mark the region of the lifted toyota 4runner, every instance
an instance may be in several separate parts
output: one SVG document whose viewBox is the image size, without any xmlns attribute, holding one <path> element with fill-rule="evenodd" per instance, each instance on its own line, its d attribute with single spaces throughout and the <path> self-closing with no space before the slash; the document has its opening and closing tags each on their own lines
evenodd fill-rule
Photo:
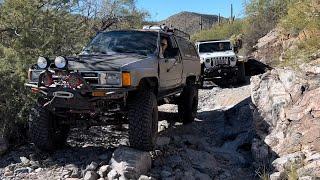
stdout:
<svg viewBox="0 0 320 180">
<path fill-rule="evenodd" d="M 151 150 L 155 143 L 158 125 L 158 105 L 166 103 L 173 103 L 178 104 L 179 115 L 185 124 L 194 121 L 197 112 L 198 100 L 198 90 L 196 85 L 200 76 L 200 59 L 193 44 L 186 38 L 187 34 L 180 31 L 162 26 L 148 26 L 141 30 L 128 30 L 101 32 L 90 42 L 79 56 L 71 57 L 57 56 L 54 60 L 46 57 L 39 57 L 38 62 L 29 69 L 29 82 L 25 85 L 31 88 L 32 92 L 40 94 L 37 103 L 31 111 L 29 119 L 29 128 L 31 141 L 39 148 L 43 150 L 52 150 L 65 144 L 70 127 L 84 123 L 90 125 L 103 125 L 129 123 L 129 142 L 132 147 L 143 150 Z"/>
<path fill-rule="evenodd" d="M 205 80 L 213 80 L 217 78 L 223 78 L 224 80 L 228 80 L 232 79 L 239 83 L 245 82 L 245 73 L 244 62 L 239 59 L 236 54 L 233 46 L 230 40 L 208 40 L 196 42 L 196 46 L 201 59 L 202 82 Z"/>
</svg>

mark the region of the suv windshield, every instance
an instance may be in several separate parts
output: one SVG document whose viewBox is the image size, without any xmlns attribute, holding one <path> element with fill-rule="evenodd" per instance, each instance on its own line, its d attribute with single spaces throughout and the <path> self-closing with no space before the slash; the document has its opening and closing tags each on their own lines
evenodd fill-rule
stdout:
<svg viewBox="0 0 320 180">
<path fill-rule="evenodd" d="M 223 51 L 227 51 L 232 50 L 231 43 L 229 42 L 215 42 L 211 43 L 205 43 L 199 44 L 199 53 L 207 53 Z"/>
<path fill-rule="evenodd" d="M 89 44 L 83 51 L 81 54 L 85 55 L 88 54 L 109 54 L 107 55 L 118 53 L 133 53 L 143 55 L 147 55 L 155 53 L 157 46 L 157 34 L 153 32 L 126 31 L 112 31 L 110 32 L 103 32 L 98 34 Z"/>
</svg>

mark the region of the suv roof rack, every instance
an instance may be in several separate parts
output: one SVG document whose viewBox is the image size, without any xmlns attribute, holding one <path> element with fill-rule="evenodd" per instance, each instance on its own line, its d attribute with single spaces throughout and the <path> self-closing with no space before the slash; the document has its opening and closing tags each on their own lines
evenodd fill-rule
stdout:
<svg viewBox="0 0 320 180">
<path fill-rule="evenodd" d="M 190 35 L 187 33 L 176 28 L 171 27 L 171 28 L 165 25 L 146 25 L 142 27 L 144 28 L 142 29 L 147 30 L 156 30 L 161 31 L 165 33 L 171 33 L 177 36 L 179 36 L 190 40 Z"/>
</svg>

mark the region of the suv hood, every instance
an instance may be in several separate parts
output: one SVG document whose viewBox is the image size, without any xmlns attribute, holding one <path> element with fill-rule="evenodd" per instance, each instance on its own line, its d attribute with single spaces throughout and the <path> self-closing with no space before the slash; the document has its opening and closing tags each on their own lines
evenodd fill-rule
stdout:
<svg viewBox="0 0 320 180">
<path fill-rule="evenodd" d="M 233 57 L 237 55 L 231 50 L 231 51 L 216 52 L 208 53 L 201 53 L 199 54 L 201 58 L 205 58 L 220 57 Z"/>
<path fill-rule="evenodd" d="M 118 54 L 116 55 L 82 55 L 77 58 L 73 59 L 68 58 L 69 68 L 69 69 L 83 71 L 120 71 L 120 68 L 126 65 L 142 60 L 148 58 L 145 56 L 134 54 Z"/>
</svg>

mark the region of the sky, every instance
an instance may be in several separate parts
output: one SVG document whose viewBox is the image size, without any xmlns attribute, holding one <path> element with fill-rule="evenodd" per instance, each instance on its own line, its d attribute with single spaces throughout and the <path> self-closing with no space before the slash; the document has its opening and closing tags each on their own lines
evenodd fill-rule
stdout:
<svg viewBox="0 0 320 180">
<path fill-rule="evenodd" d="M 163 20 L 174 14 L 178 13 L 182 11 L 188 11 L 200 13 L 205 14 L 213 14 L 218 15 L 219 13 L 224 17 L 230 17 L 230 7 L 233 3 L 234 14 L 236 18 L 244 16 L 244 12 L 243 5 L 246 0 L 137 0 L 137 6 L 141 9 L 147 10 L 151 16 L 148 20 L 154 21 L 158 21 Z"/>
</svg>

